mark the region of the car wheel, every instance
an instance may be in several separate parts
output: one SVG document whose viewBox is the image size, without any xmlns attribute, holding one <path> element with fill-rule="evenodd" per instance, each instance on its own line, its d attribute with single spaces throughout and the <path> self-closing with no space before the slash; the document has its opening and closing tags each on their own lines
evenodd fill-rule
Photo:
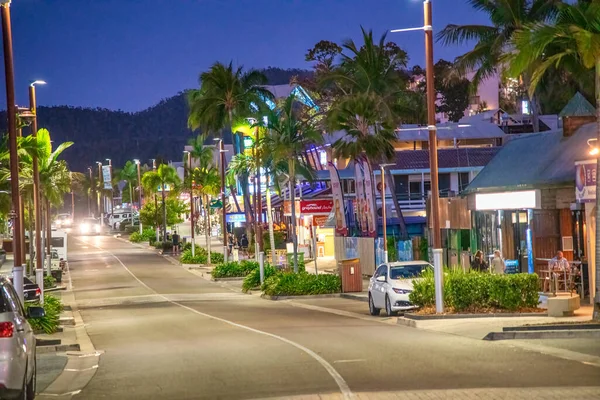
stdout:
<svg viewBox="0 0 600 400">
<path fill-rule="evenodd" d="M 26 394 L 25 399 L 30 400 L 34 400 L 36 391 L 36 377 L 37 373 L 36 368 L 36 364 L 34 361 L 32 377 L 30 381 L 27 385 L 25 390 Z"/>
<path fill-rule="evenodd" d="M 396 314 L 393 310 L 392 312 L 391 304 L 391 300 L 390 302 L 389 296 L 386 295 L 385 300 L 386 312 L 388 316 L 392 316 Z"/>
<path fill-rule="evenodd" d="M 375 307 L 373 300 L 371 295 L 369 293 L 369 310 L 371 315 L 374 316 L 378 316 L 380 313 L 380 309 Z"/>
</svg>

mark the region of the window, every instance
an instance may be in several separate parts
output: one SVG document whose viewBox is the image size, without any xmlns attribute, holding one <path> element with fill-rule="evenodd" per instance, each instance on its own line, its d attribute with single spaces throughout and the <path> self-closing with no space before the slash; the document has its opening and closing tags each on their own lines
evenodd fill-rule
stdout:
<svg viewBox="0 0 600 400">
<path fill-rule="evenodd" d="M 19 314 L 24 317 L 25 313 L 23 308 L 13 287 L 9 284 L 5 284 L 3 287 L 4 296 L 8 303 L 11 310 L 12 311 Z"/>
<path fill-rule="evenodd" d="M 64 247 L 64 237 L 52 237 L 51 242 L 51 246 L 54 247 Z"/>
<path fill-rule="evenodd" d="M 400 195 L 405 196 L 409 194 L 409 182 L 408 175 L 394 175 L 394 181 L 395 185 L 396 193 Z"/>
<path fill-rule="evenodd" d="M 450 174 L 448 173 L 440 173 L 438 177 L 439 181 L 438 182 L 439 190 L 442 197 L 447 197 L 450 190 Z"/>
<path fill-rule="evenodd" d="M 378 267 L 374 275 L 374 278 L 376 278 L 383 275 L 387 275 L 387 267 L 386 265 L 382 265 Z"/>
<path fill-rule="evenodd" d="M 469 181 L 469 173 L 467 172 L 463 172 L 458 174 L 459 184 L 459 191 L 461 192 L 466 189 L 466 188 L 470 182 Z"/>
</svg>

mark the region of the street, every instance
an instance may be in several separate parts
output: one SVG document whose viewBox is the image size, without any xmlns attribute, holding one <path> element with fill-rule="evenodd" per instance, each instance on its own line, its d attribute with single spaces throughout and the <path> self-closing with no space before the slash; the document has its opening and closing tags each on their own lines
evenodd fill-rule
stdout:
<svg viewBox="0 0 600 400">
<path fill-rule="evenodd" d="M 112 399 L 285 398 L 297 395 L 331 394 L 347 397 L 372 392 L 425 393 L 433 389 L 442 394 L 461 393 L 468 389 L 492 388 L 506 394 L 507 388 L 522 396 L 547 388 L 563 387 L 574 396 L 578 387 L 599 386 L 600 368 L 520 349 L 501 343 L 493 343 L 388 324 L 371 317 L 355 318 L 298 306 L 288 302 L 275 302 L 240 293 L 217 283 L 210 282 L 152 252 L 114 238 L 100 237 L 71 237 L 69 260 L 73 290 L 88 333 L 96 349 L 103 352 L 95 376 L 77 397 L 87 399 Z M 556 371 L 549 380 L 548 371 Z M 358 308 L 367 306 L 356 301 Z"/>
</svg>

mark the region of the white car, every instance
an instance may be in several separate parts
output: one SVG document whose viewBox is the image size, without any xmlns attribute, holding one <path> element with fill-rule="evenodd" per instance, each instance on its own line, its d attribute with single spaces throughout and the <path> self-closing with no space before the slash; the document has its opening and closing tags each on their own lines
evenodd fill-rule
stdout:
<svg viewBox="0 0 600 400">
<path fill-rule="evenodd" d="M 58 214 L 54 222 L 55 227 L 58 228 L 68 228 L 72 226 L 73 222 L 73 220 L 70 214 Z"/>
<path fill-rule="evenodd" d="M 432 265 L 424 261 L 407 261 L 405 262 L 396 262 L 385 264 L 379 266 L 370 280 L 368 297 L 370 314 L 375 316 L 379 314 L 381 309 L 385 309 L 388 317 L 400 311 L 406 311 L 418 308 L 410 302 L 409 295 L 413 289 L 413 280 L 419 277 L 424 270 L 428 268 L 434 269 Z"/>
<path fill-rule="evenodd" d="M 101 225 L 99 220 L 92 218 L 84 218 L 79 226 L 79 232 L 84 235 L 93 235 L 101 233 Z"/>
</svg>

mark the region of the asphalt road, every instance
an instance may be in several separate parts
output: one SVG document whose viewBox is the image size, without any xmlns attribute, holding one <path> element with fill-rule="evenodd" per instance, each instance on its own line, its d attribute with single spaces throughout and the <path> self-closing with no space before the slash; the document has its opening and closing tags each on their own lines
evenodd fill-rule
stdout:
<svg viewBox="0 0 600 400">
<path fill-rule="evenodd" d="M 527 388 L 600 386 L 600 368 L 511 346 L 383 323 L 370 317 L 353 318 L 281 302 L 273 302 L 237 292 L 227 287 L 205 280 L 160 256 L 110 237 L 75 237 L 70 239 L 69 263 L 75 295 L 89 335 L 96 349 L 104 351 L 95 377 L 76 398 L 89 399 L 234 399 L 280 397 L 319 394 L 342 394 L 348 397 L 357 393 L 480 388 Z M 340 311 L 367 304 L 340 299 Z"/>
</svg>

